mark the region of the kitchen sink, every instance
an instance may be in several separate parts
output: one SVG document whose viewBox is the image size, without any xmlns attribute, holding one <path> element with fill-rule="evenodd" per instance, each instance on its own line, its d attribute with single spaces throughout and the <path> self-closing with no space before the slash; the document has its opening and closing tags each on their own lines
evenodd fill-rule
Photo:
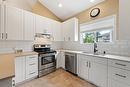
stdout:
<svg viewBox="0 0 130 87">
<path fill-rule="evenodd" d="M 95 53 L 83 52 L 81 52 L 89 55 L 94 55 L 97 56 L 95 55 L 100 56 L 105 56 L 105 54 Z"/>
</svg>

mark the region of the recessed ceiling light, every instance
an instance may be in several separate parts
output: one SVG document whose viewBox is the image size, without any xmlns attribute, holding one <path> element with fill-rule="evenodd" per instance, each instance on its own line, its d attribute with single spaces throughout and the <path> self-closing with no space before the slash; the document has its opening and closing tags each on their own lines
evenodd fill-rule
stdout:
<svg viewBox="0 0 130 87">
<path fill-rule="evenodd" d="M 95 1 L 96 0 L 91 0 L 89 1 L 93 3 Z"/>
<path fill-rule="evenodd" d="M 58 5 L 58 7 L 62 7 L 63 6 L 60 2 Z"/>
</svg>

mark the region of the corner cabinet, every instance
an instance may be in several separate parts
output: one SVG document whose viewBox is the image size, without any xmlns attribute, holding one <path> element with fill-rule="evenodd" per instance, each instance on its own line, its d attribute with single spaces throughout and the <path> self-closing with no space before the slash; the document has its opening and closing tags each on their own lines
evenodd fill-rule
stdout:
<svg viewBox="0 0 130 87">
<path fill-rule="evenodd" d="M 62 23 L 62 33 L 63 37 L 62 35 L 64 41 L 78 41 L 78 19 L 77 18 L 74 18 L 70 19 Z"/>
<path fill-rule="evenodd" d="M 65 69 L 65 53 L 63 52 L 57 52 L 56 60 L 57 62 L 56 66 L 57 68 L 61 68 Z"/>
<path fill-rule="evenodd" d="M 107 60 L 106 60 L 102 58 L 95 57 L 83 55 L 78 54 L 78 76 L 96 85 L 100 87 L 107 87 Z"/>
</svg>

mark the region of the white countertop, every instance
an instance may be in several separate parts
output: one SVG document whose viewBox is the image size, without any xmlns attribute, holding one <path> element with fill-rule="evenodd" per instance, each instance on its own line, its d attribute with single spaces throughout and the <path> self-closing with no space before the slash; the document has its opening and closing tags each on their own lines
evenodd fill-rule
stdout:
<svg viewBox="0 0 130 87">
<path fill-rule="evenodd" d="M 92 53 L 87 53 L 86 51 L 86 53 L 82 51 L 78 51 L 70 50 L 58 50 L 56 51 L 67 52 L 74 53 L 81 54 L 89 56 L 100 57 L 110 59 L 118 60 L 123 61 L 130 62 L 130 57 L 125 56 L 113 55 L 109 54 L 101 55 L 103 54 L 99 55 L 95 55 Z"/>
</svg>

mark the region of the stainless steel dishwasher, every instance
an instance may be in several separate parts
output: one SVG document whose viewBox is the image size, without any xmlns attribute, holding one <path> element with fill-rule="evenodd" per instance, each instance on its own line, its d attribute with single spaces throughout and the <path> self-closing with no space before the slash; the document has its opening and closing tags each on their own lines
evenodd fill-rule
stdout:
<svg viewBox="0 0 130 87">
<path fill-rule="evenodd" d="M 77 74 L 77 54 L 73 53 L 71 53 L 65 52 L 65 69 L 70 72 L 74 74 Z"/>
</svg>

